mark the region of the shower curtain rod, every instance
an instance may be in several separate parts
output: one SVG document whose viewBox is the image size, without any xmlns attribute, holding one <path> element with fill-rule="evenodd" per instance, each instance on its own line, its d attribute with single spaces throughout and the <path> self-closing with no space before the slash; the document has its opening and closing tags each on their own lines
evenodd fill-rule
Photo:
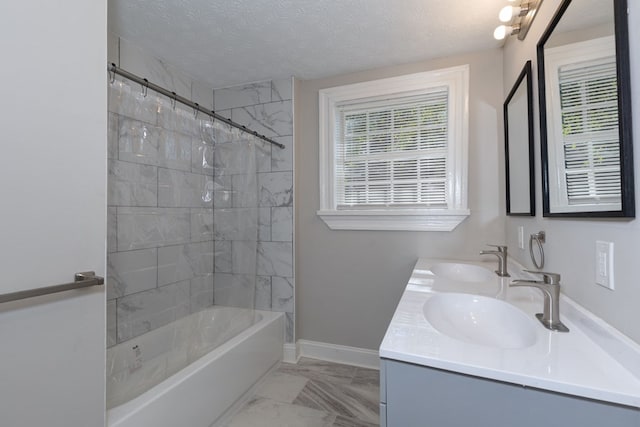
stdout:
<svg viewBox="0 0 640 427">
<path fill-rule="evenodd" d="M 152 89 L 154 91 L 167 97 L 174 102 L 179 102 L 194 109 L 194 111 L 201 112 L 213 118 L 254 136 L 278 147 L 284 149 L 284 145 L 256 132 L 249 129 L 244 126 L 239 124 L 216 113 L 212 110 L 208 110 L 197 103 L 192 102 L 192 101 L 162 87 L 150 82 L 146 78 L 142 78 L 118 67 L 112 62 L 108 67 L 109 72 L 120 75 L 128 79 L 141 85 L 145 94 L 148 89 Z"/>
</svg>

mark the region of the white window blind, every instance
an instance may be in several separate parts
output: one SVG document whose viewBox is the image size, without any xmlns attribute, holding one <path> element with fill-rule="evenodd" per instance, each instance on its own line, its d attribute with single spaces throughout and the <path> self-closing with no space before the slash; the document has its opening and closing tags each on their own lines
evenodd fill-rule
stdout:
<svg viewBox="0 0 640 427">
<path fill-rule="evenodd" d="M 440 87 L 423 94 L 389 100 L 340 105 L 336 106 L 335 147 L 335 196 L 337 209 L 394 208 L 447 208 L 447 161 L 449 130 L 449 87 Z"/>
<path fill-rule="evenodd" d="M 568 204 L 601 203 L 609 203 L 619 199 L 621 190 L 619 159 L 618 109 L 615 56 L 594 61 L 562 66 L 558 69 L 562 130 L 564 153 L 564 167 Z"/>
</svg>

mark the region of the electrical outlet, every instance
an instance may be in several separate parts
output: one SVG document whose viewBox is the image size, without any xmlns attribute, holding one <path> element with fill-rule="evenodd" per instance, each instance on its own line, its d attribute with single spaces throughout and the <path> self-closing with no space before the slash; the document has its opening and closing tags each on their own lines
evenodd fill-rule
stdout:
<svg viewBox="0 0 640 427">
<path fill-rule="evenodd" d="M 518 245 L 519 249 L 524 249 L 524 228 L 523 226 L 519 226 L 517 230 L 518 234 Z"/>
<path fill-rule="evenodd" d="M 613 242 L 596 241 L 595 278 L 595 283 L 609 289 L 614 290 L 614 246 Z"/>
</svg>

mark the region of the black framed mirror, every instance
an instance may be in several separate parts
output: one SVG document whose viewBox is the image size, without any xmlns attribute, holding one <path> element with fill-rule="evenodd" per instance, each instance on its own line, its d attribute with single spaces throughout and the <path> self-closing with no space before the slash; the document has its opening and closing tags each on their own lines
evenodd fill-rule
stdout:
<svg viewBox="0 0 640 427">
<path fill-rule="evenodd" d="M 506 195 L 506 214 L 516 216 L 535 216 L 534 150 L 533 121 L 532 65 L 531 61 L 527 61 L 505 101 L 503 106 L 505 141 Z"/>
<path fill-rule="evenodd" d="M 634 185 L 627 1 L 623 0 L 564 0 L 537 45 L 538 73 L 542 167 L 543 213 L 545 217 L 635 217 Z"/>
</svg>

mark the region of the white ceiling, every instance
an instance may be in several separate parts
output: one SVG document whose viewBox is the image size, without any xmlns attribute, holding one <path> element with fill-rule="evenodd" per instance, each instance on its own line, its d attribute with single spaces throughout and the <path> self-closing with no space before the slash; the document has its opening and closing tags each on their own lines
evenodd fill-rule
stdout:
<svg viewBox="0 0 640 427">
<path fill-rule="evenodd" d="M 312 79 L 356 71 L 493 48 L 502 45 L 491 36 L 498 23 L 497 15 L 500 8 L 508 4 L 507 0 L 108 0 L 110 31 L 148 50 L 151 54 L 177 66 L 193 77 L 215 87 L 224 87 L 241 83 L 293 76 L 303 79 Z"/>
</svg>

